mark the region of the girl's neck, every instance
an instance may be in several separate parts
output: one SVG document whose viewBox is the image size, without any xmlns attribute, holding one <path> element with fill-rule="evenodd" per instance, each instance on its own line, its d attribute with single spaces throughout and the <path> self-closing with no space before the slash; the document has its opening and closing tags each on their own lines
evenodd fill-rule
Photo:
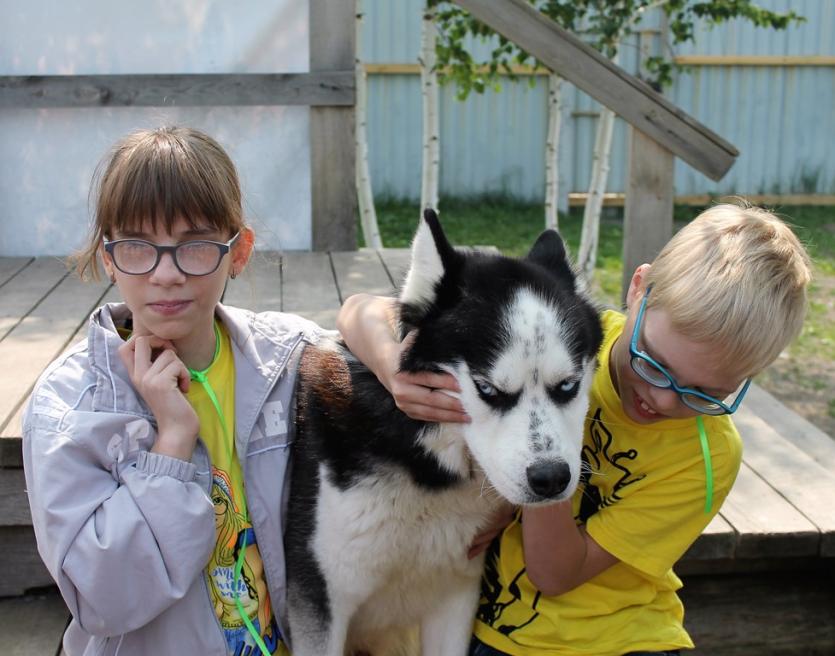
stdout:
<svg viewBox="0 0 835 656">
<path fill-rule="evenodd" d="M 203 371 L 211 365 L 216 351 L 216 337 L 213 320 L 207 328 L 176 341 L 174 343 L 178 356 L 183 363 L 190 369 L 198 371 Z"/>
</svg>

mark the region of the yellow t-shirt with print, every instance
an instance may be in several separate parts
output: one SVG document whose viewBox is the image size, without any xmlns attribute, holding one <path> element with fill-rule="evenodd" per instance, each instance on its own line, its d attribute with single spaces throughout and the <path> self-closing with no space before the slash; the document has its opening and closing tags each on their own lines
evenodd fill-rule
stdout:
<svg viewBox="0 0 835 656">
<path fill-rule="evenodd" d="M 488 551 L 475 629 L 477 638 L 498 650 L 518 656 L 567 655 L 619 656 L 630 651 L 659 651 L 694 646 L 682 625 L 683 607 L 676 593 L 682 584 L 671 568 L 715 515 L 730 490 L 740 466 L 742 449 L 740 438 L 729 416 L 703 417 L 711 455 L 715 494 L 710 514 L 705 513 L 706 476 L 696 419 L 665 420 L 649 425 L 638 425 L 625 415 L 609 373 L 609 355 L 614 342 L 623 330 L 625 316 L 611 310 L 603 314 L 604 339 L 599 355 L 599 366 L 592 385 L 582 453 L 585 473 L 573 498 L 574 517 L 600 546 L 620 560 L 615 565 L 565 594 L 550 597 L 541 594 L 530 582 L 525 573 L 520 519 L 514 521 Z"/>
<path fill-rule="evenodd" d="M 213 481 L 211 495 L 215 510 L 216 544 L 206 568 L 205 575 L 215 613 L 226 639 L 230 655 L 244 653 L 260 654 L 259 649 L 241 617 L 235 601 L 236 594 L 252 624 L 258 631 L 271 654 L 289 656 L 274 617 L 261 559 L 254 533 L 248 517 L 242 469 L 234 445 L 235 425 L 235 367 L 230 338 L 220 322 L 216 321 L 218 340 L 217 352 L 210 366 L 203 372 L 221 410 L 223 422 L 206 387 L 192 377 L 187 396 L 200 421 L 200 437 L 206 445 L 211 459 Z M 236 579 L 234 572 L 240 550 L 245 542 L 245 557 L 240 576 Z"/>
</svg>

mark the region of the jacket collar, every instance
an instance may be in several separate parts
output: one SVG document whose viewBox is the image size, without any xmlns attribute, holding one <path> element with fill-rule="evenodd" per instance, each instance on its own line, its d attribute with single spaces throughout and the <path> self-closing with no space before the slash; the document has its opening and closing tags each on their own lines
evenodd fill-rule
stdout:
<svg viewBox="0 0 835 656">
<path fill-rule="evenodd" d="M 218 304 L 216 313 L 230 334 L 235 358 L 236 378 L 236 416 L 238 448 L 242 449 L 252 430 L 261 407 L 292 354 L 301 341 L 314 339 L 308 323 L 292 315 L 281 315 L 281 319 L 274 313 L 256 314 L 250 311 Z M 127 370 L 119 357 L 118 348 L 124 343 L 117 330 L 130 314 L 125 303 L 109 303 L 95 310 L 91 317 L 88 333 L 89 359 L 97 377 L 94 404 L 99 410 L 135 414 L 154 420 L 153 416 L 130 382 Z"/>
</svg>

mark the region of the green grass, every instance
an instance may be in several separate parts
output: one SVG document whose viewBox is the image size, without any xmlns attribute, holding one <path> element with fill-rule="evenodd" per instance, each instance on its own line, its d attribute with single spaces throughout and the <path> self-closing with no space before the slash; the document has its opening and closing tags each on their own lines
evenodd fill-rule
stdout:
<svg viewBox="0 0 835 656">
<path fill-rule="evenodd" d="M 807 357 L 816 356 L 835 362 L 835 308 L 832 301 L 835 296 L 835 207 L 796 206 L 775 209 L 777 213 L 792 226 L 809 251 L 814 264 L 815 280 L 810 289 L 810 309 L 803 333 L 792 349 L 793 354 Z M 502 196 L 494 197 L 487 196 L 471 199 L 441 199 L 441 217 L 445 231 L 451 242 L 458 245 L 494 245 L 507 255 L 516 256 L 525 254 L 544 226 L 544 212 L 541 204 L 533 204 Z M 622 261 L 622 223 L 619 210 L 606 209 L 602 218 L 597 270 L 594 287 L 597 300 L 612 305 L 619 305 Z M 378 221 L 384 244 L 388 247 L 405 247 L 409 245 L 417 224 L 419 213 L 418 203 L 391 199 L 381 199 L 377 204 Z M 583 208 L 573 208 L 569 215 L 560 217 L 560 230 L 571 252 L 576 253 L 579 243 Z M 674 213 L 677 227 L 696 215 L 702 207 L 676 206 Z"/>
</svg>

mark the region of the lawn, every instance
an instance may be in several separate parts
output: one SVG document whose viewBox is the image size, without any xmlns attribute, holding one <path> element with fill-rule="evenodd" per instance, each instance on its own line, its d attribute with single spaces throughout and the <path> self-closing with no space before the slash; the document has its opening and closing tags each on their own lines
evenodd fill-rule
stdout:
<svg viewBox="0 0 835 656">
<path fill-rule="evenodd" d="M 805 327 L 799 339 L 767 370 L 756 381 L 794 410 L 835 438 L 835 207 L 793 206 L 776 209 L 777 213 L 790 224 L 808 249 L 814 265 L 814 280 L 810 288 L 810 306 Z M 516 256 L 524 254 L 542 229 L 544 223 L 542 206 L 503 197 L 481 197 L 473 200 L 446 199 L 441 202 L 441 219 L 449 239 L 456 245 L 494 245 L 506 254 Z M 596 300 L 609 305 L 620 306 L 622 227 L 619 209 L 607 207 L 602 218 L 597 272 L 593 287 Z M 378 222 L 385 247 L 408 247 L 417 223 L 419 204 L 383 198 L 377 205 Z M 573 208 L 569 215 L 560 217 L 560 230 L 571 252 L 577 252 L 582 219 L 582 208 Z M 677 205 L 674 214 L 677 228 L 696 215 L 702 208 Z"/>
</svg>

